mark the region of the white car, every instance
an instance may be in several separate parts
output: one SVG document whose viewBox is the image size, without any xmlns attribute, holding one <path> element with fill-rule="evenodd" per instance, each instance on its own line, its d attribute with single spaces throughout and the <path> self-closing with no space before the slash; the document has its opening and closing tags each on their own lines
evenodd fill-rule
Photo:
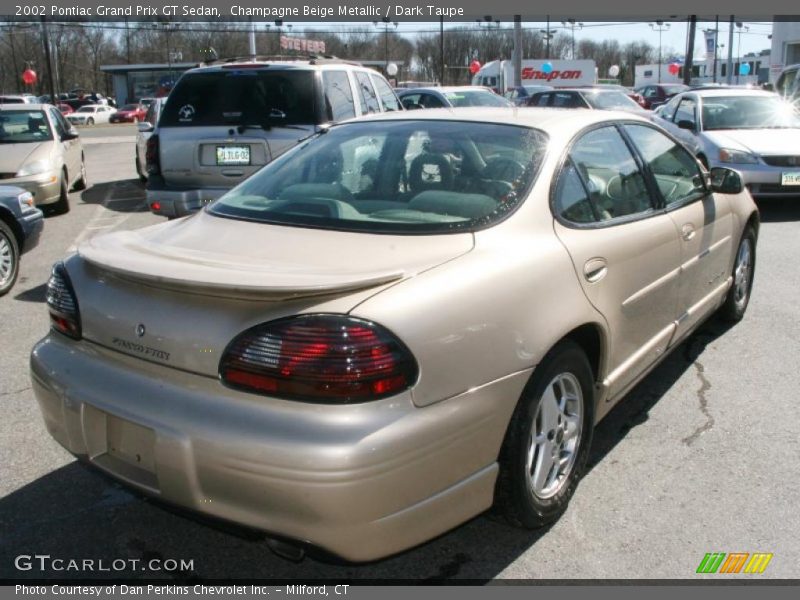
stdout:
<svg viewBox="0 0 800 600">
<path fill-rule="evenodd" d="M 108 123 L 111 115 L 117 110 L 108 106 L 94 104 L 80 107 L 77 111 L 68 115 L 67 118 L 72 124 L 79 125 L 93 125 L 97 123 Z"/>
</svg>

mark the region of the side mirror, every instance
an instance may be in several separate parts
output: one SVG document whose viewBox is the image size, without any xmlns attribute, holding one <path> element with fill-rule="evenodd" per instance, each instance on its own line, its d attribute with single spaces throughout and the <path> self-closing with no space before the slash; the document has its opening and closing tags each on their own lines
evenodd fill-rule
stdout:
<svg viewBox="0 0 800 600">
<path fill-rule="evenodd" d="M 137 123 L 137 128 L 138 132 L 143 133 L 145 133 L 152 132 L 154 128 L 153 124 L 151 124 L 151 123 L 144 121 Z"/>
<path fill-rule="evenodd" d="M 61 141 L 68 141 L 73 140 L 79 138 L 79 132 L 73 127 L 61 135 Z"/>
<path fill-rule="evenodd" d="M 715 167 L 710 170 L 711 182 L 711 187 L 714 192 L 725 194 L 738 194 L 742 192 L 744 187 L 740 174 L 733 170 L 721 167 Z"/>
<path fill-rule="evenodd" d="M 680 120 L 675 124 L 681 129 L 683 129 L 691 131 L 695 131 L 695 123 L 689 120 Z"/>
</svg>

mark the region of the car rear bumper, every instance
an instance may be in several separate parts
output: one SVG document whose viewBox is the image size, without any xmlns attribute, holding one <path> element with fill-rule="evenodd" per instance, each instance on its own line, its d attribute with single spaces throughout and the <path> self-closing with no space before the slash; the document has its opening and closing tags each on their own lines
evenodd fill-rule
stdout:
<svg viewBox="0 0 800 600">
<path fill-rule="evenodd" d="M 148 207 L 155 214 L 172 218 L 181 217 L 194 213 L 210 202 L 218 198 L 228 191 L 228 188 L 179 189 L 164 187 L 148 183 L 146 194 Z"/>
<path fill-rule="evenodd" d="M 143 361 L 85 341 L 75 342 L 53 332 L 36 345 L 31 356 L 32 385 L 49 432 L 66 449 L 127 484 L 171 504 L 312 545 L 352 561 L 368 561 L 394 554 L 437 536 L 487 509 L 492 504 L 499 448 L 516 401 L 530 373 L 518 373 L 424 408 L 414 407 L 410 392 L 371 403 L 332 406 L 279 400 L 229 390 L 217 380 Z"/>
</svg>

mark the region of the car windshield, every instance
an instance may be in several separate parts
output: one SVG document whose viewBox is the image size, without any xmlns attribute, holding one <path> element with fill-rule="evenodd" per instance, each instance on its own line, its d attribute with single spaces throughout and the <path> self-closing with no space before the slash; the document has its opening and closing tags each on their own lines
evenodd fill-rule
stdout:
<svg viewBox="0 0 800 600">
<path fill-rule="evenodd" d="M 353 122 L 335 127 L 297 146 L 210 205 L 208 211 L 215 215 L 268 223 L 339 230 L 392 233 L 437 233 L 478 229 L 491 225 L 501 219 L 523 201 L 538 171 L 546 146 L 546 136 L 540 131 L 524 127 L 493 123 L 429 120 L 394 120 L 390 121 Z"/>
<path fill-rule="evenodd" d="M 53 140 L 52 131 L 44 112 L 40 110 L 30 111 L 15 110 L 11 111 L 0 111 L 0 143 L 7 144 L 12 143 L 27 143 Z"/>
<path fill-rule="evenodd" d="M 91 113 L 95 112 L 95 107 L 94 107 L 84 106 L 86 107 L 82 107 L 76 112 L 85 113 Z"/>
<path fill-rule="evenodd" d="M 452 106 L 457 107 L 475 107 L 479 106 L 496 107 L 509 105 L 507 101 L 491 91 L 486 90 L 465 90 L 461 91 L 444 92 L 443 94 Z"/>
<path fill-rule="evenodd" d="M 624 110 L 639 109 L 639 105 L 626 95 L 619 92 L 611 91 L 607 92 L 588 93 L 584 94 L 586 100 L 594 109 L 611 110 L 620 109 Z"/>
<path fill-rule="evenodd" d="M 315 115 L 314 75 L 312 71 L 285 69 L 271 71 L 259 69 L 241 69 L 231 68 L 220 71 L 194 73 L 183 76 L 169 96 L 160 121 L 160 126 L 214 126 L 251 125 L 267 127 L 285 125 L 315 125 L 319 120 Z"/>
<path fill-rule="evenodd" d="M 776 96 L 711 96 L 703 99 L 703 106 L 702 113 L 704 130 L 781 128 L 800 128 L 800 118 L 792 105 Z"/>
</svg>

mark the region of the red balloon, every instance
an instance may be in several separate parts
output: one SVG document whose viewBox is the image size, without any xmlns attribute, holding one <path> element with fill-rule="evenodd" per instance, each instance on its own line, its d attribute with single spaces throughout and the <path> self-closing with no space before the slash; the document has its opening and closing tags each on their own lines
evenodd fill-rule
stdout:
<svg viewBox="0 0 800 600">
<path fill-rule="evenodd" d="M 29 68 L 25 70 L 22 74 L 22 78 L 23 82 L 27 85 L 32 85 L 36 83 L 38 77 L 36 72 Z"/>
<path fill-rule="evenodd" d="M 668 67 L 669 74 L 676 75 L 679 73 L 680 69 L 680 65 L 676 63 L 671 63 Z"/>
<path fill-rule="evenodd" d="M 469 66 L 469 70 L 472 75 L 474 75 L 479 71 L 481 67 L 481 63 L 477 60 L 473 60 L 470 64 Z"/>
</svg>

